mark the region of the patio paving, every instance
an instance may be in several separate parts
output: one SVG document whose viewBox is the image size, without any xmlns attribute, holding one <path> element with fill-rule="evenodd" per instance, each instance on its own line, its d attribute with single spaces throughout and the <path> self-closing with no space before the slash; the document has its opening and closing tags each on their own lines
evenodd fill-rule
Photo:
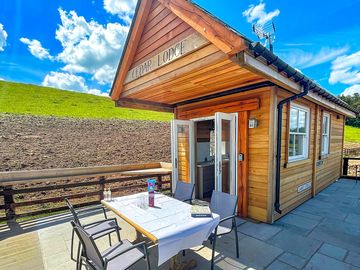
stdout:
<svg viewBox="0 0 360 270">
<path fill-rule="evenodd" d="M 360 270 L 360 183 L 350 180 L 341 179 L 330 186 L 319 194 L 273 224 L 254 223 L 249 221 L 238 219 L 238 228 L 240 252 L 240 258 L 236 259 L 233 233 L 220 239 L 217 243 L 216 256 L 216 269 L 264 269 L 269 270 L 296 269 L 343 270 L 341 269 Z M 67 213 L 29 221 L 25 221 L 18 223 L 0 224 L 0 270 L 7 269 L 14 269 L 39 270 L 43 269 L 60 270 L 75 269 L 75 263 L 70 260 L 70 244 L 71 234 L 70 217 Z M 205 245 L 186 252 L 186 256 L 178 256 L 179 261 L 184 263 L 194 259 L 197 263 L 196 269 L 210 269 L 211 246 L 206 242 Z M 118 219 L 119 223 L 122 228 L 121 237 L 134 241 L 136 236 L 135 230 L 122 220 Z M 157 248 L 150 248 L 150 253 L 152 269 L 169 269 L 170 261 L 158 268 L 156 263 L 157 255 Z M 86 223 L 101 218 L 101 214 L 97 212 L 82 218 Z M 101 249 L 108 246 L 107 238 L 96 240 Z M 141 262 L 130 269 L 145 269 L 145 263 Z M 108 214 L 113 217 L 112 213 Z"/>
</svg>

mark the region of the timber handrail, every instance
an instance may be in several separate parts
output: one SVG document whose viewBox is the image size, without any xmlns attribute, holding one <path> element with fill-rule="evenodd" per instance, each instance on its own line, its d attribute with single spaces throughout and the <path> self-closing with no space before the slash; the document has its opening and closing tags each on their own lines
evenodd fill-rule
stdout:
<svg viewBox="0 0 360 270">
<path fill-rule="evenodd" d="M 113 193 L 121 192 L 121 194 L 132 192 L 139 190 L 147 190 L 146 178 L 155 178 L 157 182 L 157 187 L 159 191 L 164 191 L 171 190 L 171 164 L 160 162 L 149 163 L 121 165 L 55 169 L 39 170 L 0 172 L 0 198 L 3 197 L 3 204 L 0 203 L 0 210 L 5 210 L 4 217 L 0 216 L 0 220 L 9 220 L 18 217 L 35 215 L 50 212 L 66 210 L 66 206 L 63 204 L 64 198 L 81 200 L 76 206 L 83 206 L 98 203 L 103 199 L 103 193 L 107 185 L 111 184 L 111 189 Z M 45 195 L 53 195 L 50 191 L 59 191 L 56 196 L 51 197 L 45 196 L 26 196 L 30 198 L 23 200 L 16 200 L 14 196 L 20 194 L 24 198 L 24 194 L 44 192 Z M 17 213 L 17 208 L 22 207 L 27 207 L 37 205 L 44 209 L 34 211 L 33 209 L 21 213 Z M 30 187 L 23 187 L 23 183 L 30 184 Z M 65 182 L 59 182 L 59 180 L 73 180 Z M 76 190 L 70 190 L 82 187 L 84 189 Z M 63 203 L 60 207 L 54 203 Z"/>
<path fill-rule="evenodd" d="M 163 168 L 165 170 L 171 170 L 171 165 L 167 165 L 169 163 L 157 162 L 155 163 L 131 164 L 124 165 L 102 166 L 87 167 L 69 168 L 54 169 L 36 170 L 18 171 L 0 172 L 0 185 L 14 184 L 18 184 L 23 182 L 36 181 L 36 182 L 43 181 L 57 180 L 65 178 L 92 177 L 102 175 L 100 176 L 116 174 L 123 172 Z"/>
</svg>

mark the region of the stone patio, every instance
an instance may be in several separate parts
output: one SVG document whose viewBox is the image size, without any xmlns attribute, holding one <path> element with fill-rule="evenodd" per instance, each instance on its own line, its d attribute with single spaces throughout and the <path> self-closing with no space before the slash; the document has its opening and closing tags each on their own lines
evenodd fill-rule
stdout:
<svg viewBox="0 0 360 270">
<path fill-rule="evenodd" d="M 296 269 L 322 269 L 327 270 L 360 269 L 360 182 L 342 179 L 327 188 L 314 198 L 303 204 L 281 219 L 271 225 L 238 219 L 238 225 L 240 252 L 240 259 L 236 258 L 235 253 L 234 234 L 224 237 L 217 242 L 216 269 L 265 269 L 269 270 Z M 0 224 L 0 269 L 17 269 L 36 270 L 45 269 L 58 270 L 75 269 L 75 263 L 70 260 L 70 250 L 71 228 L 69 222 L 70 218 L 68 214 L 64 214 L 18 223 Z M 196 269 L 210 269 L 211 246 L 206 242 L 204 246 L 195 248 L 187 252 L 185 257 L 178 256 L 180 261 L 188 261 L 193 258 L 197 263 Z M 135 241 L 135 230 L 119 218 L 119 223 L 122 228 L 121 236 Z M 152 269 L 169 269 L 170 261 L 158 268 L 156 263 L 157 251 L 155 246 L 150 251 Z M 101 214 L 93 213 L 83 219 L 85 223 L 101 218 Z M 107 247 L 108 243 L 105 237 L 97 242 L 101 248 Z M 131 269 L 145 269 L 145 263 L 141 262 Z"/>
</svg>

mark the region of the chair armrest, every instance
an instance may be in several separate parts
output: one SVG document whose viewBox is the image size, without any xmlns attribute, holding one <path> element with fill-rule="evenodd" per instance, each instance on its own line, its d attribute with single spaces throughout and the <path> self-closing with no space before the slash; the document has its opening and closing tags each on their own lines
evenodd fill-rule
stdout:
<svg viewBox="0 0 360 270">
<path fill-rule="evenodd" d="M 95 205 L 97 206 L 87 207 L 82 209 L 76 210 L 74 210 L 78 213 L 84 213 L 95 210 L 103 210 L 106 208 L 102 205 Z"/>
<path fill-rule="evenodd" d="M 232 216 L 227 217 L 220 220 L 219 223 L 220 224 L 225 221 L 236 218 L 236 215 L 232 215 Z"/>
<path fill-rule="evenodd" d="M 104 222 L 110 221 L 114 221 L 116 224 L 117 227 L 118 225 L 116 218 L 108 218 L 110 219 L 105 219 L 101 220 L 86 224 L 87 225 L 83 225 L 83 228 L 88 228 L 86 227 L 92 226 L 103 223 Z"/>
<path fill-rule="evenodd" d="M 123 254 L 135 248 L 137 248 L 141 246 L 143 248 L 144 256 L 146 255 L 147 251 L 147 249 L 145 241 L 143 241 L 141 242 L 136 244 L 130 247 L 129 247 L 118 253 L 105 259 L 107 263 L 109 261 L 110 261 Z"/>
</svg>

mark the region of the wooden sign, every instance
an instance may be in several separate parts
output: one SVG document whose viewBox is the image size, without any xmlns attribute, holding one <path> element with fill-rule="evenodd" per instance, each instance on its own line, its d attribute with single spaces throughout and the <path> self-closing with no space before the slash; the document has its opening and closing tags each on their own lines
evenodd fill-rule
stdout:
<svg viewBox="0 0 360 270">
<path fill-rule="evenodd" d="M 163 51 L 137 66 L 130 70 L 128 72 L 127 76 L 125 80 L 125 84 L 135 80 L 143 76 L 148 73 L 153 71 L 163 66 L 200 48 L 208 43 L 208 41 L 198 33 L 194 33 Z"/>
</svg>

